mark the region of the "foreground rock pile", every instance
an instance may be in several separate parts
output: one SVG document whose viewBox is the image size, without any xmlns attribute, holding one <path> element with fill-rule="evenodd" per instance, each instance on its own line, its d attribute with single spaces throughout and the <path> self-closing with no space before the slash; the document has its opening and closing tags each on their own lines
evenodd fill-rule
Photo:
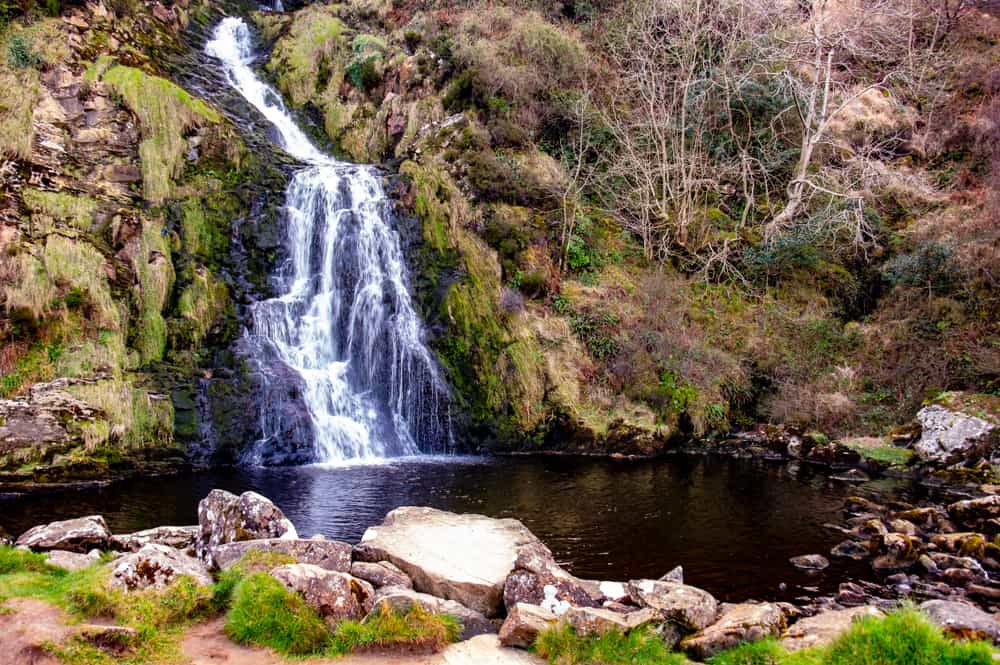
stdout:
<svg viewBox="0 0 1000 665">
<path fill-rule="evenodd" d="M 708 592 L 685 583 L 679 567 L 658 579 L 615 581 L 578 579 L 559 565 L 550 550 L 518 520 L 456 514 L 428 508 L 402 507 L 389 513 L 381 525 L 369 528 L 357 546 L 316 536 L 303 540 L 277 506 L 259 494 L 247 492 L 239 496 L 215 489 L 200 504 L 198 526 L 161 528 L 113 536 L 100 516 L 91 516 L 35 527 L 18 538 L 17 545 L 48 553 L 50 564 L 70 568 L 92 564 L 100 550 L 116 551 L 110 566 L 110 584 L 125 591 L 163 587 L 182 575 L 210 585 L 213 572 L 231 567 L 251 552 L 281 553 L 295 562 L 267 566 L 265 572 L 304 599 L 331 627 L 346 619 L 362 619 L 387 607 L 402 611 L 417 604 L 429 612 L 453 615 L 462 623 L 462 640 L 497 632 L 502 646 L 531 647 L 539 633 L 563 621 L 585 636 L 652 626 L 668 644 L 701 661 L 743 642 L 776 636 L 791 650 L 820 645 L 831 641 L 861 616 L 878 616 L 895 601 L 842 589 L 840 594 L 804 608 L 773 602 L 721 603 Z M 1000 640 L 1000 623 L 965 598 L 976 594 L 974 584 L 992 591 L 991 571 L 1000 565 L 983 533 L 960 533 L 951 523 L 992 525 L 1000 511 L 1000 504 L 991 499 L 956 503 L 945 513 L 887 509 L 857 498 L 849 503 L 851 546 L 838 545 L 833 555 L 869 556 L 880 571 L 899 571 L 895 592 L 917 591 L 931 598 L 923 607 L 929 616 L 957 635 Z M 928 570 L 945 580 L 969 579 L 962 592 L 945 591 Z M 922 565 L 923 573 L 907 574 Z"/>
</svg>

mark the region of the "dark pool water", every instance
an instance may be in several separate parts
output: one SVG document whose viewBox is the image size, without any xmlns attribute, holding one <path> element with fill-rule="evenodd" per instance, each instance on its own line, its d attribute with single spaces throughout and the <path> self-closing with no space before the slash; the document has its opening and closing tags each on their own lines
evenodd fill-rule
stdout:
<svg viewBox="0 0 1000 665">
<path fill-rule="evenodd" d="M 841 539 L 823 523 L 840 521 L 843 498 L 855 493 L 877 498 L 917 498 L 918 488 L 882 480 L 859 486 L 838 482 L 812 467 L 740 459 L 678 456 L 652 461 L 626 461 L 556 457 L 455 458 L 336 468 L 233 469 L 123 482 L 112 486 L 0 500 L 0 526 L 15 535 L 35 524 L 87 514 L 102 513 L 116 533 L 162 525 L 195 523 L 197 502 L 211 489 L 255 490 L 277 502 L 303 535 L 319 534 L 356 542 L 368 526 L 378 523 L 388 510 L 404 505 L 424 505 L 455 511 L 518 518 L 544 540 L 569 570 L 582 577 L 604 579 L 657 577 L 678 564 L 684 566 L 687 582 L 707 589 L 723 600 L 788 599 L 808 592 L 803 587 L 828 591 L 845 579 L 871 577 L 865 565 L 838 559 L 820 575 L 799 572 L 786 561 L 794 555 L 826 552 Z"/>
</svg>

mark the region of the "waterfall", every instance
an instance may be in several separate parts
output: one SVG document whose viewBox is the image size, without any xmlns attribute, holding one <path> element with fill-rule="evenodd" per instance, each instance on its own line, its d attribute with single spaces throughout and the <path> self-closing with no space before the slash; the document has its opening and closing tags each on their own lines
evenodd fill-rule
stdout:
<svg viewBox="0 0 1000 665">
<path fill-rule="evenodd" d="M 259 463 L 267 450 L 292 428 L 312 439 L 314 461 L 331 463 L 448 451 L 451 439 L 448 390 L 423 339 L 423 328 L 409 295 L 404 259 L 389 204 L 375 168 L 340 162 L 322 152 L 308 138 L 284 106 L 281 96 L 252 70 L 254 55 L 250 30 L 241 18 L 225 18 L 216 28 L 205 52 L 220 61 L 228 82 L 275 127 L 280 147 L 305 165 L 290 178 L 285 199 L 287 261 L 278 268 L 275 280 L 280 296 L 252 304 L 249 333 L 271 366 L 263 372 L 277 381 L 261 407 L 262 436 L 245 461 Z M 309 421 L 288 423 L 287 393 L 304 403 Z M 288 369 L 296 376 L 293 385 L 276 379 L 288 376 Z"/>
</svg>

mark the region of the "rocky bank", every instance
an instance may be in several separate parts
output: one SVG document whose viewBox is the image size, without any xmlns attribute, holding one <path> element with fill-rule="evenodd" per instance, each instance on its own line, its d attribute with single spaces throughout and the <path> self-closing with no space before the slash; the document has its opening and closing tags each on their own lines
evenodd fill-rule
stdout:
<svg viewBox="0 0 1000 665">
<path fill-rule="evenodd" d="M 356 546 L 315 536 L 304 540 L 275 504 L 253 491 L 237 496 L 215 489 L 199 505 L 199 525 L 188 527 L 162 527 L 134 534 L 112 535 L 99 515 L 38 526 L 18 537 L 15 545 L 46 553 L 51 566 L 105 565 L 110 585 L 127 591 L 163 587 L 183 577 L 203 585 L 250 553 L 280 553 L 293 562 L 267 565 L 267 558 L 255 558 L 270 576 L 298 595 L 332 627 L 345 619 L 363 619 L 384 607 L 402 611 L 417 604 L 429 612 L 448 614 L 460 620 L 462 641 L 496 633 L 503 648 L 529 648 L 539 633 L 563 621 L 582 636 L 652 626 L 669 645 L 700 661 L 741 643 L 775 636 L 790 650 L 827 643 L 862 616 L 879 616 L 906 598 L 919 602 L 922 610 L 953 636 L 1000 641 L 1000 628 L 993 603 L 999 595 L 992 576 L 1000 568 L 991 545 L 982 534 L 956 532 L 951 520 L 962 526 L 992 524 L 1000 513 L 1000 496 L 955 503 L 946 512 L 899 505 L 889 509 L 854 499 L 847 504 L 851 534 L 859 556 L 873 556 L 875 570 L 890 575 L 885 586 L 844 584 L 836 597 L 803 599 L 801 604 L 752 601 L 736 604 L 723 603 L 685 580 L 680 568 L 658 579 L 588 580 L 575 577 L 556 562 L 550 550 L 518 521 L 406 506 L 390 512 L 381 524 L 370 527 Z M 509 657 L 500 649 L 497 662 L 520 662 L 513 651 Z M 97 552 L 110 552 L 105 563 L 96 563 Z M 847 555 L 849 548 L 837 546 L 832 555 Z"/>
</svg>

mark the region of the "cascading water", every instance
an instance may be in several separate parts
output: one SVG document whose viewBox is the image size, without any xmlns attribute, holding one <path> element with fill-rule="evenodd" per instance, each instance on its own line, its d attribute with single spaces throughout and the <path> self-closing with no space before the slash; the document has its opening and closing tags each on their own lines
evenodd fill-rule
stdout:
<svg viewBox="0 0 1000 665">
<path fill-rule="evenodd" d="M 292 119 L 277 92 L 259 79 L 251 68 L 254 58 L 250 29 L 241 18 L 226 18 L 217 26 L 205 52 L 221 61 L 229 83 L 275 127 L 282 149 L 307 165 L 293 175 L 286 192 L 287 248 L 289 257 L 276 276 L 281 296 L 252 305 L 252 336 L 273 360 L 269 374 L 286 376 L 289 368 L 297 375 L 295 397 L 305 403 L 310 423 L 293 423 L 296 428 L 310 427 L 316 462 L 340 462 L 448 451 L 451 441 L 448 391 L 424 342 L 422 327 L 407 290 L 406 271 L 399 239 L 391 224 L 391 210 L 374 168 L 339 162 L 319 150 Z M 276 388 L 261 410 L 262 435 L 246 462 L 260 462 L 266 449 L 290 427 L 281 398 L 288 384 Z"/>
</svg>

